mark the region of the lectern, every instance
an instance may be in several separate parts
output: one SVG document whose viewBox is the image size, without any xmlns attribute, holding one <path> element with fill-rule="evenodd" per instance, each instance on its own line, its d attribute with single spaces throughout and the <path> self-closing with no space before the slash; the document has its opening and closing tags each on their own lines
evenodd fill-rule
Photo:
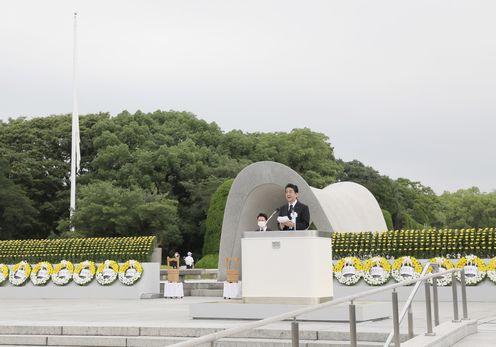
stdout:
<svg viewBox="0 0 496 347">
<path fill-rule="evenodd" d="M 241 240 L 242 262 L 242 294 L 244 303 L 273 303 L 296 304 L 315 304 L 331 300 L 333 295 L 332 280 L 332 273 L 331 236 L 330 232 L 311 230 L 299 231 L 244 232 Z"/>
</svg>

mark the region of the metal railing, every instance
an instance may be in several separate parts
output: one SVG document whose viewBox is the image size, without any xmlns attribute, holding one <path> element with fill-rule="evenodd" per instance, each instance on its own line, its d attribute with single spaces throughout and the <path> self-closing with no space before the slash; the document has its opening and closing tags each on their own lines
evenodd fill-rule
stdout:
<svg viewBox="0 0 496 347">
<path fill-rule="evenodd" d="M 411 313 L 411 301 L 421 283 L 425 283 L 426 296 L 425 299 L 426 303 L 427 335 L 433 335 L 430 296 L 430 284 L 426 281 L 452 273 L 452 286 L 454 318 L 453 322 L 460 322 L 458 315 L 457 279 L 453 276 L 455 272 L 461 272 L 462 301 L 463 305 L 463 318 L 468 320 L 465 280 L 464 270 L 457 268 L 426 275 L 426 267 L 421 276 L 417 278 L 366 291 L 358 294 L 346 296 L 341 298 L 320 304 L 302 308 L 267 318 L 257 321 L 245 323 L 223 330 L 171 345 L 175 347 L 190 347 L 205 343 L 209 343 L 214 346 L 215 341 L 254 329 L 263 326 L 285 320 L 291 320 L 291 326 L 292 346 L 295 347 L 299 346 L 299 326 L 296 318 L 301 315 L 325 308 L 349 302 L 350 346 L 357 347 L 357 341 L 356 319 L 355 300 L 376 294 L 384 291 L 393 290 L 392 295 L 393 317 L 393 333 L 392 337 L 395 346 L 400 346 L 400 316 L 398 310 L 398 295 L 396 288 L 418 283 L 420 284 L 415 286 L 409 298 L 409 302 L 402 311 L 410 311 L 408 323 L 409 338 L 413 337 L 413 321 Z M 434 312 L 436 324 L 439 324 L 439 316 L 436 302 Z M 433 287 L 436 288 L 435 301 L 437 300 L 437 281 L 433 279 Z M 427 264 L 427 269 L 432 264 Z M 403 318 L 405 313 L 402 312 Z"/>
<path fill-rule="evenodd" d="M 397 305 L 397 298 L 394 297 L 394 291 L 393 294 L 393 329 L 386 340 L 384 347 L 389 346 L 394 336 L 395 338 L 394 345 L 399 347 L 399 327 L 403 320 L 406 314 L 408 314 L 408 339 L 414 338 L 413 321 L 412 302 L 422 282 L 424 282 L 425 288 L 426 317 L 427 327 L 426 335 L 431 336 L 435 335 L 433 332 L 432 322 L 430 288 L 428 281 L 418 281 L 412 290 L 398 318 L 394 317 L 394 313 L 398 310 L 394 308 L 395 304 Z M 433 279 L 432 282 L 432 300 L 434 315 L 434 326 L 439 325 L 439 313 L 437 280 Z M 466 286 L 464 269 L 459 269 L 461 276 L 462 297 L 463 309 L 463 315 L 464 319 L 468 319 L 466 295 Z M 456 278 L 452 275 L 453 298 L 454 314 L 454 321 L 458 321 L 458 305 L 456 285 Z M 439 264 L 430 262 L 425 265 L 420 277 L 422 278 L 428 271 L 431 266 L 434 273 L 438 273 L 439 269 Z M 439 276 L 444 276 L 448 274 L 443 271 Z"/>
</svg>

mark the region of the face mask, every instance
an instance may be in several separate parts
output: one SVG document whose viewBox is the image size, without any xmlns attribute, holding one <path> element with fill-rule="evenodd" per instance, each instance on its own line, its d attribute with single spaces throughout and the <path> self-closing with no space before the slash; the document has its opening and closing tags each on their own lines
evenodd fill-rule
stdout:
<svg viewBox="0 0 496 347">
<path fill-rule="evenodd" d="M 258 221 L 258 225 L 260 228 L 264 228 L 266 224 L 266 222 L 264 221 Z"/>
</svg>

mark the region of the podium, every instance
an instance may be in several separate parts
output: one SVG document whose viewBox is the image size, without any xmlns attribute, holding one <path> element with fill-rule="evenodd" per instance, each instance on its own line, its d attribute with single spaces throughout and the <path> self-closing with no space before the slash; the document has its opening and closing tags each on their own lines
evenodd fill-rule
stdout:
<svg viewBox="0 0 496 347">
<path fill-rule="evenodd" d="M 242 263 L 242 289 L 243 301 L 247 303 L 304 304 L 316 304 L 331 300 L 333 295 L 332 278 L 331 233 L 314 230 L 300 231 L 244 232 L 241 241 Z"/>
</svg>

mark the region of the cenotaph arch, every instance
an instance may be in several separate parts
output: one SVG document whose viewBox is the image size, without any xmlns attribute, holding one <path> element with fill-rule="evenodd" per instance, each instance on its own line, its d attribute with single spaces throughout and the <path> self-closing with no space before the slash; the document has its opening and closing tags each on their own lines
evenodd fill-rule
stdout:
<svg viewBox="0 0 496 347">
<path fill-rule="evenodd" d="M 380 207 L 376 199 L 364 186 L 351 182 L 341 182 L 330 185 L 322 189 L 312 187 L 296 172 L 288 166 L 276 162 L 266 161 L 251 164 L 241 171 L 235 179 L 228 196 L 223 221 L 219 255 L 219 280 L 224 280 L 226 276 L 225 269 L 225 257 L 241 257 L 241 237 L 243 232 L 256 230 L 256 217 L 259 212 L 263 212 L 269 215 L 277 208 L 285 204 L 284 188 L 287 183 L 293 183 L 299 186 L 299 199 L 309 206 L 312 222 L 318 230 L 329 231 L 349 231 L 353 232 L 366 231 L 383 231 L 387 229 Z M 268 227 L 273 230 L 277 230 L 277 212 L 268 223 Z"/>
</svg>

